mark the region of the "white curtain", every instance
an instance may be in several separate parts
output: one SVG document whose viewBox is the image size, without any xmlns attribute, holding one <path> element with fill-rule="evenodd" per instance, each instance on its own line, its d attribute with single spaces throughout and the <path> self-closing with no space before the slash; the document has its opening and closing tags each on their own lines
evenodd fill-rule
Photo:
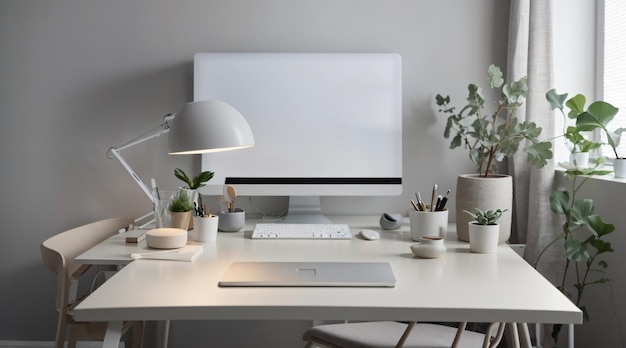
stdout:
<svg viewBox="0 0 626 348">
<path fill-rule="evenodd" d="M 511 0 L 510 9 L 508 58 L 508 79 L 513 80 L 527 75 L 529 87 L 529 92 L 524 109 L 519 110 L 518 117 L 534 122 L 543 129 L 541 137 L 545 140 L 553 138 L 555 134 L 554 114 L 545 98 L 545 93 L 553 87 L 553 28 L 555 0 Z M 525 259 L 533 265 L 542 249 L 561 233 L 557 215 L 551 212 L 549 198 L 551 193 L 555 188 L 554 160 L 549 161 L 548 165 L 541 169 L 536 169 L 528 163 L 526 154 L 520 151 L 508 163 L 510 173 L 514 179 L 514 207 L 515 211 L 512 232 L 512 241 L 526 244 Z M 559 283 L 564 267 L 562 250 L 558 248 L 552 248 L 542 256 L 537 268 L 540 272 L 555 284 Z M 550 342 L 549 331 L 543 341 Z"/>
<path fill-rule="evenodd" d="M 541 137 L 545 140 L 553 138 L 555 133 L 554 115 L 545 97 L 546 92 L 553 87 L 553 20 L 554 0 L 511 0 L 508 58 L 508 76 L 510 80 L 528 76 L 529 92 L 524 108 L 519 110 L 518 117 L 534 122 L 542 129 Z M 555 168 L 554 160 L 549 161 L 547 166 L 541 169 L 536 169 L 529 164 L 525 153 L 520 151 L 509 162 L 509 173 L 514 177 L 514 205 L 516 220 L 513 227 L 513 241 L 527 244 L 525 258 L 533 264 L 541 249 L 559 234 L 557 216 L 550 210 L 549 197 L 554 188 Z M 554 267 L 550 265 L 544 274 L 552 279 Z M 543 255 L 541 264 L 551 264 Z"/>
</svg>

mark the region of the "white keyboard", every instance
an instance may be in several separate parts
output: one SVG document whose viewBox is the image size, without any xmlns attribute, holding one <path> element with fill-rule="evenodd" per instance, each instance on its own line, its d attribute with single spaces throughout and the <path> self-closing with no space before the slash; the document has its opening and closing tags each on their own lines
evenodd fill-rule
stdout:
<svg viewBox="0 0 626 348">
<path fill-rule="evenodd" d="M 294 224 L 272 223 L 261 223 L 256 225 L 251 238 L 256 239 L 338 239 L 349 240 L 353 238 L 348 224 Z"/>
</svg>

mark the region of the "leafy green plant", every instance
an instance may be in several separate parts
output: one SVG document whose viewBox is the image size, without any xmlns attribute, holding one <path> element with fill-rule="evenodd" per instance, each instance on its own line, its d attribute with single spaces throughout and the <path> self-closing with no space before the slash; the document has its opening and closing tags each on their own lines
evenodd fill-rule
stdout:
<svg viewBox="0 0 626 348">
<path fill-rule="evenodd" d="M 588 285 L 602 284 L 611 281 L 606 274 L 608 263 L 600 257 L 604 254 L 614 251 L 610 242 L 604 238 L 615 230 L 615 226 L 604 221 L 602 217 L 594 212 L 594 203 L 592 199 L 584 198 L 578 198 L 579 191 L 592 175 L 606 175 L 612 171 L 600 169 L 604 159 L 600 158 L 593 167 L 585 168 L 568 167 L 565 174 L 572 184 L 569 190 L 554 191 L 550 197 L 550 205 L 553 212 L 562 216 L 562 232 L 540 252 L 535 264 L 536 268 L 544 253 L 556 243 L 562 242 L 565 259 L 565 267 L 561 282 L 558 286 L 559 290 L 567 296 L 582 310 L 585 321 L 590 319 L 589 313 L 583 302 L 583 296 Z M 590 124 L 595 124 L 596 120 L 601 122 L 612 114 L 614 108 L 607 103 L 599 101 L 592 103 L 587 110 L 584 110 L 585 97 L 579 94 L 565 103 L 572 111 L 567 116 L 576 120 L 576 131 L 583 131 L 590 130 Z M 545 94 L 553 109 L 558 108 L 565 115 L 563 104 L 567 98 L 567 94 L 557 95 L 554 89 Z M 552 333 L 553 339 L 557 342 L 563 325 L 554 325 Z M 572 272 L 574 276 L 574 284 L 568 284 L 568 276 Z"/>
<path fill-rule="evenodd" d="M 525 139 L 531 144 L 522 149 L 527 153 L 529 161 L 538 168 L 545 166 L 548 159 L 552 159 L 551 143 L 546 141 L 538 141 L 542 130 L 533 122 L 519 122 L 515 114 L 518 108 L 524 103 L 528 90 L 526 76 L 508 84 L 504 83 L 503 75 L 499 67 L 490 64 L 488 71 L 490 87 L 500 90 L 501 99 L 497 103 L 495 112 L 491 114 L 484 114 L 485 100 L 482 89 L 473 83 L 468 86 L 469 94 L 467 98 L 467 105 L 457 112 L 455 107 L 450 106 L 450 97 L 437 94 L 436 103 L 440 107 L 439 112 L 448 115 L 447 123 L 444 131 L 444 136 L 447 140 L 452 136 L 450 147 L 452 149 L 462 146 L 469 150 L 469 158 L 477 167 L 478 173 L 484 177 L 497 172 L 497 163 L 515 154 Z"/>
<path fill-rule="evenodd" d="M 180 168 L 176 168 L 174 172 L 175 176 L 186 184 L 188 189 L 196 189 L 205 186 L 204 182 L 208 182 L 214 175 L 214 172 L 208 171 L 201 172 L 200 174 L 192 179 Z"/>
<path fill-rule="evenodd" d="M 191 211 L 192 207 L 192 204 L 190 199 L 187 195 L 183 193 L 180 193 L 173 197 L 170 203 L 169 208 L 171 212 L 186 212 Z"/>
<path fill-rule="evenodd" d="M 591 131 L 598 129 L 607 136 L 607 143 L 613 151 L 616 159 L 621 158 L 617 152 L 617 147 L 619 146 L 621 135 L 626 129 L 620 128 L 613 131 L 608 130 L 609 123 L 613 120 L 619 109 L 607 102 L 603 101 L 594 101 L 585 110 L 586 98 L 583 94 L 578 94 L 566 101 L 568 95 L 567 93 L 559 95 L 554 88 L 545 95 L 553 109 L 559 109 L 565 118 L 564 104 L 570 109 L 566 116 L 570 119 L 577 121 L 575 127 L 569 127 L 565 134 L 566 138 L 573 142 L 581 137 L 580 132 Z M 590 144 L 594 148 L 598 148 L 603 144 L 595 142 L 586 141 L 582 144 Z"/>
<path fill-rule="evenodd" d="M 488 210 L 484 211 L 475 207 L 474 212 L 463 210 L 463 211 L 472 216 L 476 224 L 483 225 L 493 225 L 497 224 L 497 220 L 501 217 L 503 213 L 509 209 L 500 210 L 502 209 L 492 210 Z"/>
</svg>

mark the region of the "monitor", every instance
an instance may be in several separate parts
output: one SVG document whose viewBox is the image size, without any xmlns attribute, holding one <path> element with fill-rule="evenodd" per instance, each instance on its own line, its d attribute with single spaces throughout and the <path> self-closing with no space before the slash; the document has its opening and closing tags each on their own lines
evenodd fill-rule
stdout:
<svg viewBox="0 0 626 348">
<path fill-rule="evenodd" d="M 402 193 L 402 79 L 401 58 L 398 54 L 376 53 L 197 53 L 194 58 L 194 100 L 220 100 L 230 104 L 240 111 L 249 123 L 255 138 L 255 147 L 238 151 L 207 154 L 202 155 L 202 170 L 213 170 L 216 176 L 199 191 L 204 195 L 220 195 L 225 184 L 233 184 L 239 196 L 289 196 L 289 211 L 285 222 L 315 222 L 322 219 L 319 196 L 394 196 Z"/>
</svg>

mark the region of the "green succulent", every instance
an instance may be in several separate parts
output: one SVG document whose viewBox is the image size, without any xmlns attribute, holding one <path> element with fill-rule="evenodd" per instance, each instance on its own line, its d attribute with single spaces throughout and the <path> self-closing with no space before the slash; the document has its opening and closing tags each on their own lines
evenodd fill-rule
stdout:
<svg viewBox="0 0 626 348">
<path fill-rule="evenodd" d="M 497 220 L 501 217 L 503 213 L 509 209 L 500 210 L 502 209 L 492 210 L 488 210 L 484 211 L 475 207 L 474 212 L 463 210 L 463 211 L 472 216 L 477 224 L 482 225 L 493 225 L 497 224 Z"/>
</svg>

